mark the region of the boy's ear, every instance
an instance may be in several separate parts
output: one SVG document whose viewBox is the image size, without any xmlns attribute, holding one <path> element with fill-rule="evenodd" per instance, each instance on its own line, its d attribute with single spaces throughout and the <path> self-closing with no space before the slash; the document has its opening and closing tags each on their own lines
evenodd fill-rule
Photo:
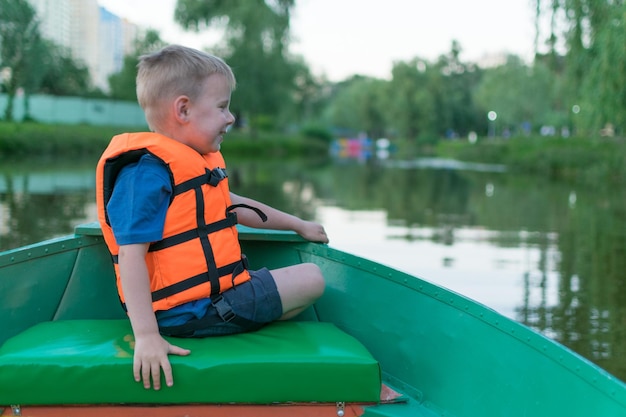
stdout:
<svg viewBox="0 0 626 417">
<path fill-rule="evenodd" d="M 187 123 L 188 119 L 190 100 L 187 96 L 180 96 L 175 99 L 173 103 L 175 116 L 176 120 L 181 123 Z"/>
</svg>

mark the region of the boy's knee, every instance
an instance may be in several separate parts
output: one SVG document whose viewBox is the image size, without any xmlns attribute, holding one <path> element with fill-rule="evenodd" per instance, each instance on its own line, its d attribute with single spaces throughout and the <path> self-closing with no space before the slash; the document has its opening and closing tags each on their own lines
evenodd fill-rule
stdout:
<svg viewBox="0 0 626 417">
<path fill-rule="evenodd" d="M 326 284 L 321 270 L 318 265 L 311 263 L 306 264 L 309 271 L 309 282 L 311 286 L 311 293 L 315 298 L 319 298 L 323 294 Z"/>
<path fill-rule="evenodd" d="M 273 276 L 279 293 L 284 304 L 285 310 L 289 311 L 293 309 L 292 303 L 299 307 L 313 303 L 323 294 L 325 287 L 325 281 L 321 269 L 316 265 L 312 263 L 302 263 L 272 271 Z"/>
</svg>

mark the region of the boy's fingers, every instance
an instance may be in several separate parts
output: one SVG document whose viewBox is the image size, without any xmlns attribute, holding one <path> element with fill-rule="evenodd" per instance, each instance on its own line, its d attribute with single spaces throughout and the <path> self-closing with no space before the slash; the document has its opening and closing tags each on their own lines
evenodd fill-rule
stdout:
<svg viewBox="0 0 626 417">
<path fill-rule="evenodd" d="M 181 356 L 185 356 L 190 354 L 192 352 L 188 349 L 185 349 L 174 345 L 170 345 L 168 354 L 169 353 L 170 354 Z"/>
<path fill-rule="evenodd" d="M 159 390 L 160 388 L 160 368 L 159 364 L 153 364 L 151 368 L 151 373 L 154 390 Z M 144 387 L 149 389 L 150 387 L 150 381 L 148 378 L 146 382 L 146 380 L 144 380 Z M 147 382 L 147 387 L 146 385 Z"/>
<path fill-rule="evenodd" d="M 173 386 L 174 381 L 173 380 L 172 369 L 171 365 L 169 361 L 162 364 L 162 366 L 166 384 L 169 387 Z M 183 356 L 190 354 L 190 350 L 181 348 L 177 346 L 170 344 L 168 348 L 168 354 Z"/>
<path fill-rule="evenodd" d="M 140 382 L 141 380 L 141 364 L 139 361 L 135 360 L 134 359 L 133 366 L 133 373 L 134 379 L 136 382 Z"/>
<path fill-rule="evenodd" d="M 161 387 L 160 380 L 162 368 L 165 381 L 167 386 L 172 386 L 173 382 L 172 367 L 166 355 L 163 361 L 155 363 L 152 363 L 148 361 L 144 363 L 140 360 L 133 360 L 133 375 L 136 382 L 143 382 L 144 389 L 150 389 L 152 380 L 152 385 L 155 390 L 159 390 Z M 168 354 L 183 356 L 189 355 L 192 352 L 188 349 L 184 349 L 173 345 L 168 345 Z"/>
<path fill-rule="evenodd" d="M 144 364 L 141 368 L 141 375 L 143 383 L 143 385 L 145 389 L 149 389 L 150 387 L 150 383 L 151 369 L 149 365 L 150 364 Z"/>
<path fill-rule="evenodd" d="M 162 364 L 163 373 L 165 378 L 166 386 L 170 387 L 173 386 L 173 378 L 171 366 L 169 362 L 170 361 L 167 362 Z"/>
</svg>

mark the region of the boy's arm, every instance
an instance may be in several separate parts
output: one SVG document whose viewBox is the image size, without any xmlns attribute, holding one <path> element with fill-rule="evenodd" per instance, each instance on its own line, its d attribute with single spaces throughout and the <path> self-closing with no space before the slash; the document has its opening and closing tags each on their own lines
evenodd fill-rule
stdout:
<svg viewBox="0 0 626 417">
<path fill-rule="evenodd" d="M 121 245 L 118 258 L 119 263 L 122 287 L 128 313 L 135 339 L 133 370 L 134 377 L 137 382 L 143 381 L 144 388 L 149 389 L 151 377 L 155 391 L 160 389 L 160 371 L 163 370 L 167 387 L 173 385 L 172 369 L 167 354 L 188 355 L 190 351 L 170 344 L 160 335 L 155 315 L 153 311 L 149 279 L 145 258 L 148 248 L 148 244 L 139 244 Z"/>
<path fill-rule="evenodd" d="M 285 230 L 292 230 L 308 240 L 316 242 L 328 243 L 329 241 L 323 226 L 319 223 L 303 220 L 293 215 L 281 211 L 259 202 L 252 199 L 240 196 L 231 192 L 230 195 L 233 204 L 246 204 L 259 209 L 267 216 L 267 221 L 264 223 L 257 213 L 252 210 L 244 208 L 239 208 L 235 209 L 239 223 L 246 226 L 258 228 Z"/>
</svg>

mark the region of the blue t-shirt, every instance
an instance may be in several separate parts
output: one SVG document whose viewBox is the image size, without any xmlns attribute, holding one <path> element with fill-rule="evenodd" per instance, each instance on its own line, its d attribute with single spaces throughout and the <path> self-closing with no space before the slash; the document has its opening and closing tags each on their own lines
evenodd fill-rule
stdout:
<svg viewBox="0 0 626 417">
<path fill-rule="evenodd" d="M 137 163 L 129 164 L 122 169 L 117 177 L 111 197 L 107 205 L 107 210 L 113 233 L 118 244 L 123 245 L 155 242 L 162 239 L 166 214 L 169 206 L 172 192 L 172 186 L 168 170 L 162 161 L 150 154 L 145 154 Z M 159 324 L 163 326 L 173 326 L 186 323 L 189 319 L 203 317 L 211 299 L 205 298 L 180 305 L 166 311 L 157 311 L 156 316 Z"/>
<path fill-rule="evenodd" d="M 150 154 L 145 154 L 137 163 L 129 164 L 121 170 L 116 180 L 112 194 L 107 206 L 107 210 L 113 233 L 118 244 L 122 245 L 154 242 L 162 239 L 166 213 L 169 205 L 172 188 L 169 172 L 162 161 Z"/>
</svg>

